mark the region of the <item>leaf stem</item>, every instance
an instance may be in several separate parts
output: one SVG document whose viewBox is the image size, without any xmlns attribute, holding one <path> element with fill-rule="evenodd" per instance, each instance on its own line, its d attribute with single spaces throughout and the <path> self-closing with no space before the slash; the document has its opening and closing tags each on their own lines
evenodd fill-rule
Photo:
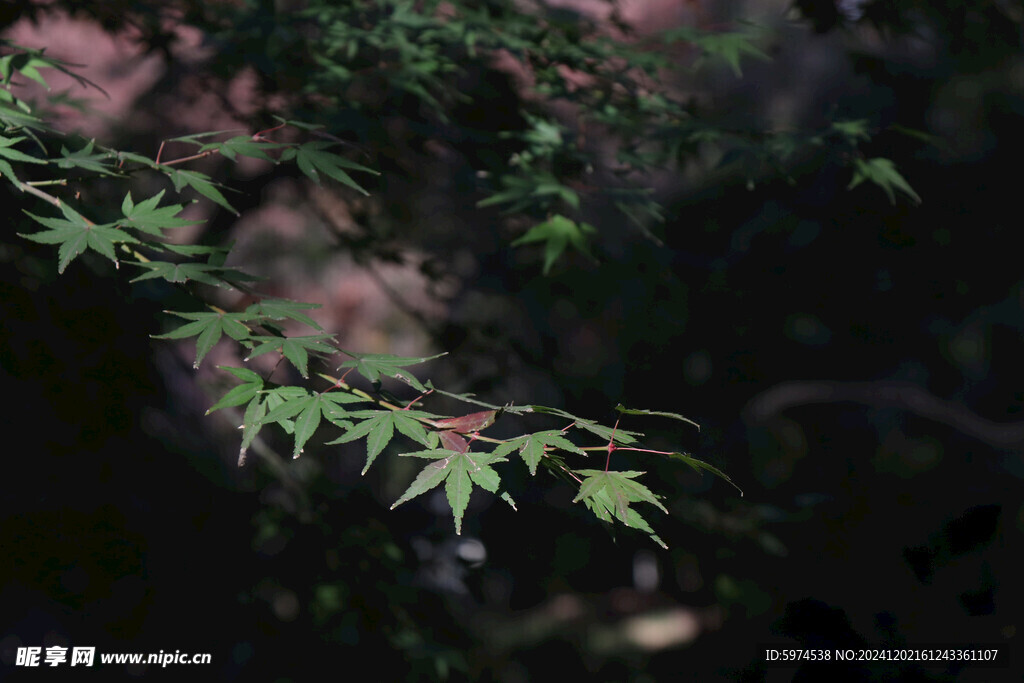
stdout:
<svg viewBox="0 0 1024 683">
<path fill-rule="evenodd" d="M 619 423 L 619 419 L 617 419 L 612 431 L 610 439 L 607 446 L 607 454 L 605 470 L 606 474 L 609 470 L 610 462 L 610 458 L 613 451 L 617 449 L 614 443 L 614 437 Z"/>
<path fill-rule="evenodd" d="M 411 408 L 418 402 L 430 394 L 435 390 L 431 388 L 427 391 L 411 401 L 403 408 L 400 410 L 407 411 Z"/>
<path fill-rule="evenodd" d="M 68 181 L 65 177 L 61 179 L 57 179 L 41 181 L 28 181 L 22 184 L 35 187 L 41 186 L 54 185 L 67 186 Z"/>
<path fill-rule="evenodd" d="M 18 188 L 23 191 L 34 195 L 59 208 L 62 204 L 62 200 L 41 190 L 34 186 L 28 183 L 19 183 Z"/>
</svg>

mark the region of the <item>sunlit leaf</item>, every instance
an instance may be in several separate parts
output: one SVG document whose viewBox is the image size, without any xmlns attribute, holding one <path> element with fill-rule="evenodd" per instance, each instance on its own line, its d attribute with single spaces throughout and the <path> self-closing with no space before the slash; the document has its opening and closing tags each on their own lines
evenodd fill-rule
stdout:
<svg viewBox="0 0 1024 683">
<path fill-rule="evenodd" d="M 203 221 L 181 219 L 176 216 L 185 208 L 181 205 L 170 205 L 158 208 L 159 203 L 164 194 L 162 189 L 158 194 L 137 204 L 133 202 L 130 191 L 125 195 L 121 209 L 125 219 L 121 221 L 121 225 L 132 228 L 157 236 L 161 236 L 163 229 L 182 227 L 198 224 Z"/>
<path fill-rule="evenodd" d="M 217 311 L 211 312 L 185 312 L 165 311 L 165 312 L 191 321 L 168 333 L 161 335 L 153 335 L 159 339 L 180 339 L 197 336 L 197 351 L 193 367 L 198 368 L 204 357 L 220 339 L 223 332 L 237 341 L 249 337 L 250 332 L 244 323 L 250 319 L 245 313 L 229 313 Z"/>
<path fill-rule="evenodd" d="M 223 408 L 237 406 L 251 401 L 263 388 L 263 379 L 258 374 L 246 369 L 220 366 L 220 368 L 229 372 L 244 382 L 231 389 L 218 401 L 206 411 L 206 415 Z"/>
<path fill-rule="evenodd" d="M 548 430 L 513 438 L 499 445 L 491 452 L 497 456 L 504 456 L 517 449 L 532 475 L 536 474 L 537 467 L 547 450 L 555 448 L 581 455 L 587 455 L 584 451 L 567 439 L 560 430 Z"/>
<path fill-rule="evenodd" d="M 413 498 L 432 489 L 445 480 L 446 496 L 452 510 L 457 534 L 461 534 L 463 517 L 468 504 L 474 482 L 489 491 L 496 492 L 501 484 L 496 471 L 483 463 L 486 456 L 472 453 L 461 453 L 445 449 L 437 449 L 426 451 L 401 454 L 406 456 L 423 457 L 434 459 L 419 474 L 404 494 L 392 505 L 392 509 Z"/>
<path fill-rule="evenodd" d="M 653 531 L 647 522 L 631 507 L 631 503 L 642 502 L 650 503 L 667 513 L 667 509 L 662 505 L 657 496 L 646 487 L 635 480 L 643 472 L 629 471 L 608 471 L 585 469 L 576 472 L 585 477 L 573 502 L 583 501 L 599 519 L 610 523 L 613 517 L 626 525 L 647 532 L 655 542 L 666 548 L 664 543 Z"/>
<path fill-rule="evenodd" d="M 27 215 L 50 230 L 32 234 L 20 234 L 21 237 L 40 243 L 58 245 L 58 272 L 63 273 L 70 262 L 88 248 L 117 263 L 114 244 L 123 243 L 139 243 L 136 238 L 116 228 L 114 224 L 97 225 L 88 220 L 65 203 L 61 201 L 60 208 L 65 218 L 40 217 L 26 211 Z"/>
<path fill-rule="evenodd" d="M 447 466 L 448 460 L 436 460 L 430 463 L 419 473 L 410 486 L 405 492 L 390 508 L 393 509 L 406 502 L 432 489 L 445 480 L 449 473 Z"/>
</svg>

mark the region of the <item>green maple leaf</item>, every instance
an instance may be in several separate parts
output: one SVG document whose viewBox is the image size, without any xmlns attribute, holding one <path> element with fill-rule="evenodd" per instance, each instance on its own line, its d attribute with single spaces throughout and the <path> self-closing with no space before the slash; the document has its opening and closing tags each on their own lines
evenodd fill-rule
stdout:
<svg viewBox="0 0 1024 683">
<path fill-rule="evenodd" d="M 616 406 L 616 410 L 621 413 L 627 415 L 648 415 L 666 417 L 685 422 L 694 426 L 699 430 L 699 425 L 695 422 L 679 414 L 668 412 L 639 409 L 627 408 L 621 404 Z"/>
<path fill-rule="evenodd" d="M 504 460 L 491 454 L 465 453 L 444 449 L 433 449 L 401 455 L 434 460 L 424 467 L 401 497 L 392 505 L 392 509 L 438 486 L 441 482 L 445 482 L 446 495 L 453 514 L 457 534 L 461 534 L 461 526 L 474 484 L 493 493 L 497 492 L 500 485 L 500 477 L 490 465 Z M 505 499 L 512 504 L 511 498 Z"/>
<path fill-rule="evenodd" d="M 538 405 L 530 405 L 522 407 L 528 412 L 534 412 L 554 415 L 568 419 L 573 421 L 575 427 L 591 432 L 606 442 L 614 440 L 617 444 L 628 445 L 638 442 L 636 437 L 644 435 L 638 432 L 602 425 L 594 421 L 571 414 L 561 409 Z"/>
<path fill-rule="evenodd" d="M 510 204 L 502 211 L 507 214 L 516 212 L 528 208 L 535 201 L 531 195 L 535 185 L 530 179 L 511 175 L 506 175 L 501 177 L 501 183 L 506 189 L 478 202 L 476 206 L 480 208 L 505 203 Z"/>
<path fill-rule="evenodd" d="M 652 540 L 663 548 L 667 549 L 667 545 L 653 530 L 647 521 L 632 507 L 626 508 L 624 518 L 618 518 L 614 502 L 606 489 L 602 489 L 593 496 L 583 500 L 584 504 L 602 521 L 612 525 L 616 518 L 625 525 L 647 533 Z"/>
<path fill-rule="evenodd" d="M 202 140 L 208 138 L 235 132 L 243 129 L 226 129 L 214 131 L 208 131 L 199 133 L 195 133 L 168 139 L 167 142 L 184 142 L 201 146 L 205 144 Z"/>
<path fill-rule="evenodd" d="M 737 77 L 742 76 L 740 64 L 741 58 L 745 55 L 767 61 L 771 59 L 765 52 L 752 43 L 752 34 L 744 32 L 730 32 L 712 33 L 686 26 L 670 30 L 663 34 L 664 41 L 668 43 L 681 40 L 692 43 L 698 47 L 706 56 L 720 58 L 729 65 Z"/>
<path fill-rule="evenodd" d="M 364 410 L 344 413 L 344 418 L 361 419 L 359 423 L 347 430 L 342 436 L 326 445 L 332 445 L 350 442 L 363 437 L 367 437 L 367 461 L 361 473 L 365 475 L 375 459 L 393 438 L 395 429 L 429 448 L 431 444 L 427 431 L 417 418 L 433 418 L 432 414 L 420 411 Z"/>
<path fill-rule="evenodd" d="M 9 85 L 13 74 L 18 73 L 37 82 L 49 91 L 50 87 L 38 69 L 54 66 L 56 59 L 53 63 L 42 56 L 42 50 L 25 50 L 14 54 L 5 55 L 0 61 L 0 74 L 3 78 L 3 85 Z"/>
<path fill-rule="evenodd" d="M 192 187 L 195 191 L 221 206 L 237 216 L 241 214 L 231 206 L 209 176 L 200 172 L 177 169 L 162 166 L 158 167 L 165 172 L 171 180 L 176 190 L 180 192 L 186 186 Z"/>
<path fill-rule="evenodd" d="M 257 343 L 245 360 L 248 360 L 272 351 L 278 351 L 296 367 L 304 378 L 308 378 L 308 352 L 332 354 L 338 351 L 323 340 L 332 339 L 333 335 L 321 334 L 314 335 L 291 337 L 263 336 L 251 336 L 250 340 Z"/>
<path fill-rule="evenodd" d="M 362 402 L 364 399 L 341 392 L 332 392 L 312 394 L 300 387 L 280 387 L 268 393 L 267 406 L 269 410 L 259 420 L 260 424 L 280 423 L 285 430 L 294 436 L 293 458 L 298 458 L 320 424 L 323 417 L 336 424 L 343 424 L 340 417 L 345 414 L 339 403 Z"/>
<path fill-rule="evenodd" d="M 501 176 L 501 183 L 506 188 L 477 203 L 479 208 L 500 204 L 509 204 L 502 210 L 506 215 L 517 212 L 539 203 L 545 206 L 550 204 L 551 199 L 560 199 L 574 209 L 578 209 L 580 204 L 579 196 L 575 191 L 559 182 L 557 178 L 550 174 L 538 174 L 526 178 L 513 175 Z"/>
<path fill-rule="evenodd" d="M 178 263 L 159 261 L 139 262 L 131 261 L 126 263 L 143 268 L 148 271 L 130 281 L 137 282 L 150 279 L 161 278 L 173 283 L 181 283 L 191 280 L 214 286 L 225 286 L 226 282 L 222 279 L 211 274 L 227 270 L 223 268 L 206 264 L 188 263 Z"/>
<path fill-rule="evenodd" d="M 186 312 L 164 311 L 168 313 L 192 321 L 168 333 L 161 335 L 153 335 L 159 339 L 180 339 L 197 336 L 197 351 L 194 363 L 194 368 L 198 368 L 202 360 L 225 333 L 232 338 L 239 341 L 247 339 L 252 335 L 244 323 L 252 318 L 244 313 L 208 312 Z"/>
<path fill-rule="evenodd" d="M 680 460 L 692 468 L 699 473 L 706 471 L 711 473 L 727 482 L 739 491 L 740 495 L 743 496 L 743 491 L 733 482 L 729 476 L 717 468 L 703 461 L 683 453 L 676 452 L 669 454 L 670 459 Z"/>
<path fill-rule="evenodd" d="M 277 163 L 277 161 L 267 154 L 267 151 L 290 146 L 284 143 L 274 143 L 255 140 L 250 136 L 235 136 L 223 142 L 209 143 L 204 145 L 197 151 L 200 153 L 215 149 L 228 159 L 236 161 L 237 156 L 241 156 L 260 159 Z"/>
<path fill-rule="evenodd" d="M 120 165 L 126 162 L 136 163 L 154 170 L 162 170 L 154 159 L 142 155 L 127 151 L 115 150 L 111 150 Z"/>
<path fill-rule="evenodd" d="M 552 266 L 565 250 L 570 245 L 583 254 L 589 256 L 589 249 L 586 235 L 597 232 L 594 227 L 586 223 L 577 223 L 561 215 L 556 215 L 548 220 L 532 227 L 522 236 L 510 244 L 514 247 L 535 242 L 544 242 L 544 261 L 543 274 L 548 274 Z"/>
<path fill-rule="evenodd" d="M 0 90 L 0 123 L 4 124 L 6 130 L 24 129 L 46 130 L 41 119 L 31 114 L 31 108 L 21 100 L 15 97 L 8 90 Z M 7 106 L 4 102 L 12 103 L 17 109 Z"/>
<path fill-rule="evenodd" d="M 305 444 L 312 436 L 320 423 L 324 406 L 324 402 L 321 396 L 315 396 L 308 403 L 296 416 L 294 422 L 294 441 L 293 458 L 298 458 L 302 452 Z"/>
<path fill-rule="evenodd" d="M 347 410 L 341 406 L 356 403 L 364 403 L 369 401 L 369 399 L 346 391 L 327 391 L 321 394 L 323 398 L 330 405 L 325 405 L 324 412 L 324 417 L 335 423 L 342 424 L 346 429 L 351 428 L 351 423 L 345 421 L 349 414 Z"/>
<path fill-rule="evenodd" d="M 852 189 L 866 180 L 871 182 L 883 189 L 891 203 L 895 203 L 895 190 L 899 190 L 918 203 L 922 201 L 903 176 L 896 170 L 895 165 L 890 159 L 882 158 L 873 158 L 871 159 L 854 159 L 854 176 L 847 189 Z"/>
<path fill-rule="evenodd" d="M 273 409 L 294 400 L 301 400 L 308 395 L 306 391 L 299 387 L 279 387 L 268 391 L 259 392 L 249 401 L 243 417 L 243 438 L 240 446 L 238 463 L 240 467 L 244 464 L 247 450 L 264 425 L 268 423 L 279 422 L 288 433 L 294 433 L 294 422 L 280 415 L 275 416 L 268 422 L 266 418 Z M 231 372 L 241 369 L 231 368 Z"/>
<path fill-rule="evenodd" d="M 645 486 L 633 480 L 644 473 L 635 471 L 606 471 L 589 469 L 576 471 L 585 477 L 573 502 L 583 501 L 602 521 L 610 522 L 614 518 L 630 527 L 639 529 L 647 533 L 660 545 L 666 547 L 664 543 L 653 531 L 647 522 L 629 505 L 636 502 L 645 502 L 653 504 L 664 512 L 668 512 L 656 495 Z"/>
<path fill-rule="evenodd" d="M 244 431 L 239 451 L 238 466 L 244 465 L 246 455 L 248 448 L 259 432 L 262 427 L 261 419 L 266 414 L 267 406 L 265 398 L 257 394 L 248 404 L 243 416 L 243 423 L 241 427 Z"/>
<path fill-rule="evenodd" d="M 301 394 L 284 399 L 277 406 L 270 409 L 260 420 L 261 424 L 280 423 L 294 436 L 293 458 L 299 457 L 305 444 L 313 434 L 320 423 L 323 407 L 321 396 L 313 396 L 304 390 L 297 387 L 287 387 L 291 389 L 300 389 Z"/>
<path fill-rule="evenodd" d="M 197 224 L 203 221 L 176 218 L 178 214 L 185 209 L 183 205 L 170 205 L 158 208 L 159 201 L 166 192 L 161 190 L 158 194 L 137 204 L 134 203 L 130 191 L 126 194 L 121 207 L 125 219 L 120 223 L 126 227 L 130 227 L 157 236 L 162 236 L 162 229 L 181 227 Z"/>
<path fill-rule="evenodd" d="M 62 274 L 70 262 L 87 249 L 91 249 L 117 263 L 113 245 L 119 243 L 138 243 L 137 239 L 115 227 L 116 224 L 97 225 L 92 223 L 65 203 L 61 202 L 60 207 L 65 219 L 37 216 L 26 211 L 31 218 L 49 229 L 47 231 L 20 236 L 39 243 L 59 245 L 58 252 L 59 259 L 58 270 Z"/>
<path fill-rule="evenodd" d="M 84 147 L 77 152 L 73 152 L 62 145 L 61 152 L 62 158 L 57 161 L 57 166 L 64 169 L 81 168 L 104 176 L 117 176 L 118 172 L 113 165 L 115 155 L 108 151 L 93 153 L 94 141 L 88 141 Z"/>
<path fill-rule="evenodd" d="M 338 369 L 349 367 L 355 368 L 362 375 L 376 386 L 379 386 L 381 375 L 396 378 L 404 381 L 420 391 L 426 391 L 425 387 L 410 373 L 404 373 L 399 369 L 424 362 L 447 355 L 443 353 L 427 357 L 402 357 L 385 354 L 361 354 L 343 350 L 345 354 L 351 356 L 354 360 L 346 361 L 340 365 Z"/>
<path fill-rule="evenodd" d="M 103 89 L 91 81 L 68 69 L 69 63 L 59 59 L 46 56 L 43 50 L 34 50 L 21 47 L 6 40 L 0 40 L 0 44 L 7 45 L 15 48 L 17 52 L 3 56 L 0 60 L 0 75 L 4 86 L 9 86 L 12 82 L 12 76 L 17 73 L 33 80 L 50 91 L 50 87 L 39 71 L 40 68 L 48 68 L 57 70 L 74 80 L 84 87 L 89 86 L 107 94 Z"/>
<path fill-rule="evenodd" d="M 537 467 L 548 448 L 555 448 L 579 454 L 586 455 L 584 451 L 567 439 L 561 430 L 548 430 L 514 438 L 499 444 L 492 453 L 496 456 L 503 456 L 517 449 L 532 475 L 536 474 Z"/>
<path fill-rule="evenodd" d="M 222 266 L 230 250 L 230 246 L 192 245 L 183 244 L 159 243 L 160 244 L 148 243 L 152 247 L 158 247 L 163 250 L 185 256 L 208 255 L 208 262 L 212 265 Z M 261 279 L 254 276 L 247 276 L 250 280 Z"/>
<path fill-rule="evenodd" d="M 865 118 L 858 120 L 844 120 L 832 122 L 831 127 L 838 134 L 846 138 L 848 142 L 855 144 L 860 141 L 866 141 L 870 140 L 870 135 L 868 127 L 869 123 Z"/>
<path fill-rule="evenodd" d="M 294 159 L 300 170 L 315 182 L 320 185 L 320 172 L 325 175 L 354 189 L 364 195 L 369 196 L 368 192 L 352 179 L 345 169 L 361 171 L 379 176 L 378 172 L 326 150 L 332 147 L 337 143 L 323 142 L 310 142 L 286 149 L 281 156 L 282 160 L 286 161 Z"/>
<path fill-rule="evenodd" d="M 24 136 L 10 138 L 0 135 L 0 157 L 6 158 L 17 162 L 37 164 L 47 164 L 46 160 L 31 156 L 13 148 L 14 145 L 28 139 Z M 6 168 L 11 168 L 8 164 Z M 9 173 L 13 177 L 13 172 Z"/>
<path fill-rule="evenodd" d="M 22 184 L 15 173 L 13 167 L 8 162 L 1 158 L 0 159 L 0 176 L 6 177 L 17 189 L 22 190 Z M 0 123 L 4 123 L 2 117 L 0 117 Z"/>
<path fill-rule="evenodd" d="M 321 396 L 310 396 L 308 391 L 300 387 L 285 386 L 257 392 L 247 406 L 245 415 L 242 420 L 242 444 L 239 450 L 239 466 L 245 465 L 246 452 L 264 425 L 278 423 L 290 434 L 295 435 L 295 447 L 292 458 L 298 458 L 302 451 L 302 447 L 315 430 L 319 420 L 310 414 L 300 415 L 312 407 L 313 399 Z M 243 379 L 248 376 L 237 374 L 237 371 L 246 372 L 238 368 L 225 369 Z M 326 406 L 322 403 L 318 406 L 323 411 Z M 299 420 L 291 419 L 299 415 Z M 300 420 L 302 425 L 295 427 Z"/>
<path fill-rule="evenodd" d="M 587 477 L 581 484 L 579 493 L 574 500 L 575 503 L 584 498 L 591 497 L 603 489 L 607 489 L 610 497 L 615 503 L 616 511 L 622 515 L 631 502 L 648 502 L 660 508 L 664 512 L 668 512 L 648 488 L 633 480 L 645 473 L 637 471 L 608 471 L 587 469 L 576 472 Z"/>
<path fill-rule="evenodd" d="M 263 388 L 263 380 L 261 376 L 249 369 L 224 366 L 217 367 L 228 372 L 244 382 L 231 389 L 218 401 L 206 411 L 207 415 L 217 410 L 240 405 L 249 402 L 258 395 Z"/>
<path fill-rule="evenodd" d="M 250 305 L 246 310 L 247 313 L 262 319 L 276 320 L 291 319 L 309 326 L 317 330 L 324 330 L 321 326 L 308 316 L 301 312 L 304 310 L 317 309 L 322 305 L 313 303 L 307 303 L 278 299 L 264 299 Z"/>
</svg>

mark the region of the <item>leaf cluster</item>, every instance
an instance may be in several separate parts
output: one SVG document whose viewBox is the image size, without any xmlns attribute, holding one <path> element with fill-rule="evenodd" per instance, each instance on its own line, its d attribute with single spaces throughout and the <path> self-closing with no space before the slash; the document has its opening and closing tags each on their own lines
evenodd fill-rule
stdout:
<svg viewBox="0 0 1024 683">
<path fill-rule="evenodd" d="M 537 3 L 526 6 L 516 0 L 467 1 L 358 0 L 344 3 L 310 0 L 297 10 L 271 12 L 264 6 L 217 2 L 201 13 L 200 23 L 234 53 L 268 61 L 265 73 L 276 73 L 273 63 L 286 59 L 303 75 L 300 89 L 268 78 L 267 86 L 300 93 L 295 105 L 314 112 L 346 111 L 370 119 L 412 101 L 425 118 L 446 127 L 452 110 L 472 99 L 464 84 L 471 66 L 485 65 L 499 58 L 526 83 L 519 113 L 526 127 L 498 132 L 498 140 L 481 138 L 479 145 L 513 142 L 512 154 L 477 170 L 480 208 L 499 206 L 504 214 L 528 216 L 530 226 L 511 246 L 537 249 L 546 274 L 567 254 L 567 245 L 587 256 L 600 235 L 587 227 L 586 206 L 608 198 L 624 219 L 656 242 L 662 210 L 646 186 L 652 172 L 718 158 L 707 170 L 744 175 L 750 185 L 781 175 L 789 179 L 793 161 L 824 151 L 828 160 L 850 167 L 854 177 L 871 181 L 888 194 L 898 185 L 884 172 L 862 173 L 857 148 L 871 137 L 847 138 L 851 151 L 821 143 L 839 130 L 798 131 L 764 130 L 752 122 L 724 127 L 718 117 L 662 87 L 687 61 L 695 69 L 723 65 L 737 78 L 747 60 L 769 60 L 770 32 L 747 23 L 713 30 L 685 26 L 637 37 L 613 8 L 610 20 L 600 23 L 581 12 Z M 613 139 L 618 152 L 612 164 L 605 153 L 605 140 Z"/>
<path fill-rule="evenodd" d="M 576 497 L 599 520 L 638 529 L 664 545 L 637 508 L 641 503 L 668 512 L 660 497 L 640 481 L 643 471 L 610 469 L 624 451 L 657 455 L 730 481 L 720 469 L 686 454 L 644 449 L 641 434 L 540 405 L 494 406 L 438 388 L 409 369 L 441 356 L 407 357 L 346 351 L 308 313 L 319 306 L 256 295 L 246 284 L 256 278 L 226 264 L 229 247 L 173 244 L 168 234 L 195 223 L 186 213 L 190 203 L 202 200 L 236 214 L 220 182 L 186 164 L 215 154 L 233 163 L 244 157 L 274 164 L 292 163 L 313 183 L 333 182 L 362 195 L 369 193 L 360 180 L 378 172 L 345 156 L 343 142 L 309 122 L 278 117 L 276 126 L 255 132 L 219 131 L 182 136 L 166 142 L 190 148 L 189 155 L 171 160 L 108 147 L 51 129 L 31 104 L 14 94 L 20 81 L 45 84 L 46 68 L 73 74 L 64 63 L 4 41 L 0 52 L 0 174 L 14 189 L 43 201 L 50 208 L 26 214 L 43 229 L 22 237 L 57 247 L 58 272 L 89 251 L 140 270 L 134 281 L 161 280 L 186 289 L 196 300 L 195 310 L 167 312 L 183 322 L 157 338 L 194 341 L 196 369 L 219 342 L 232 340 L 247 361 L 266 354 L 293 368 L 304 382 L 281 385 L 247 367 L 221 367 L 238 382 L 209 409 L 242 408 L 239 463 L 265 427 L 273 425 L 290 436 L 293 459 L 320 435 L 330 447 L 365 441 L 363 474 L 389 449 L 428 461 L 393 506 L 404 504 L 443 485 L 457 534 L 476 488 L 516 505 L 503 484 L 506 464 L 519 459 L 532 477 L 544 471 L 574 486 Z M 570 249 L 588 256 L 598 230 L 584 219 L 584 209 L 596 195 L 607 199 L 651 237 L 650 223 L 661 219 L 660 208 L 642 182 L 646 172 L 684 163 L 703 145 L 720 149 L 720 167 L 741 166 L 753 178 L 767 166 L 784 175 L 787 163 L 810 149 L 840 149 L 854 170 L 850 188 L 869 180 L 894 200 L 896 192 L 919 198 L 887 158 L 864 159 L 858 150 L 872 135 L 866 121 L 839 121 L 822 131 L 803 133 L 726 129 L 705 120 L 697 109 L 656 86 L 673 64 L 651 44 L 686 43 L 708 61 L 719 60 L 738 76 L 745 58 L 767 59 L 754 31 L 705 32 L 685 27 L 650 39 L 619 40 L 581 14 L 539 6 L 529 13 L 513 0 L 461 1 L 359 0 L 343 3 L 313 0 L 288 13 L 266 11 L 265 3 L 211 3 L 196 19 L 216 40 L 245 47 L 235 53 L 303 65 L 303 103 L 365 112 L 394 97 L 412 98 L 426 115 L 444 122 L 453 104 L 469 97 L 457 86 L 465 65 L 507 55 L 529 75 L 537 104 L 523 107 L 524 129 L 501 132 L 517 150 L 497 167 L 479 169 L 481 206 L 531 217 L 531 225 L 511 246 L 539 246 L 546 275 Z M 127 185 L 142 174 L 165 185 L 158 193 L 139 198 L 127 187 L 119 208 L 86 207 L 51 188 L 65 188 L 71 172 Z M 533 414 L 557 418 L 562 428 L 527 429 L 512 438 L 494 438 L 485 433 L 498 419 L 528 422 Z M 254 302 L 227 311 L 203 301 L 199 285 L 235 290 Z M 455 416 L 431 413 L 422 403 L 434 392 L 483 409 Z M 597 173 L 606 162 L 594 138 L 614 138 L 618 148 L 615 165 Z M 675 413 L 619 408 L 623 416 L 656 416 L 688 421 Z M 419 395 L 399 402 L 384 384 Z M 555 113 L 555 101 L 570 105 L 574 120 Z M 604 469 L 585 466 L 596 453 L 606 454 Z M 310 380 L 311 362 L 343 375 L 318 373 Z M 296 325 L 307 327 L 309 334 L 289 334 Z"/>
<path fill-rule="evenodd" d="M 635 443 L 635 435 L 544 406 L 496 407 L 459 416 L 443 416 L 393 402 L 382 386 L 385 379 L 399 382 L 427 396 L 435 391 L 476 404 L 474 399 L 446 392 L 420 380 L 409 368 L 442 356 L 408 357 L 343 351 L 308 313 L 319 305 L 262 297 L 240 310 L 228 311 L 209 304 L 200 311 L 167 311 L 184 322 L 156 338 L 174 340 L 195 339 L 195 368 L 224 337 L 241 346 L 247 361 L 266 354 L 276 355 L 308 380 L 311 359 L 327 362 L 341 353 L 348 357 L 335 366 L 346 373 L 341 380 L 322 374 L 330 384 L 318 391 L 299 385 L 276 385 L 249 368 L 224 366 L 220 368 L 241 382 L 214 403 L 209 412 L 244 405 L 239 463 L 265 426 L 276 425 L 292 437 L 292 458 L 298 458 L 322 426 L 341 432 L 328 445 L 365 441 L 364 474 L 399 435 L 425 449 L 403 454 L 430 460 L 395 504 L 402 504 L 443 484 L 458 533 L 474 487 L 498 495 L 514 507 L 512 496 L 503 489 L 499 466 L 516 453 L 533 476 L 542 468 L 580 485 L 583 473 L 567 463 L 567 456 L 587 457 L 587 451 L 566 436 L 571 429 L 621 445 Z M 164 240 L 165 232 L 196 224 L 183 216 L 186 204 L 165 202 L 166 189 L 139 201 L 127 190 L 115 220 L 95 222 L 63 200 L 18 180 L 13 172 L 7 175 L 16 187 L 50 199 L 62 216 L 27 215 L 46 229 L 23 237 L 58 247 L 58 270 L 63 272 L 75 258 L 89 249 L 117 263 L 119 249 L 132 256 L 124 262 L 144 271 L 133 280 L 163 279 L 179 285 L 190 282 L 242 290 L 251 277 L 239 270 L 224 266 L 227 248 L 172 244 Z M 90 141 L 53 159 L 31 156 L 12 148 L 27 137 L 9 138 L 8 163 L 29 163 L 62 170 L 72 169 L 127 181 L 134 170 L 163 174 L 178 194 L 187 188 L 225 209 L 233 210 L 216 183 L 207 175 L 177 167 L 177 163 L 105 148 Z M 332 153 L 333 142 L 281 143 L 268 141 L 264 133 L 223 138 L 230 130 L 175 138 L 174 142 L 196 146 L 189 160 L 217 153 L 231 160 L 246 156 L 276 163 L 293 162 L 316 183 L 324 176 L 362 192 L 346 171 L 373 171 Z M 584 234 L 595 229 L 559 215 L 536 226 L 519 241 L 546 241 L 546 270 L 568 245 L 585 252 Z M 547 413 L 571 422 L 564 430 L 541 430 L 502 441 L 480 434 L 504 414 Z M 614 519 L 647 532 L 660 542 L 629 503 L 652 502 L 646 498 L 620 500 Z M 580 496 L 600 520 L 611 521 L 601 508 L 604 492 L 591 486 Z M 359 389 L 344 380 L 351 371 L 365 379 L 372 393 Z M 287 335 L 283 322 L 310 327 L 313 334 Z M 281 120 L 281 126 L 301 127 L 306 124 Z M 540 129 L 538 145 L 550 132 Z"/>
</svg>

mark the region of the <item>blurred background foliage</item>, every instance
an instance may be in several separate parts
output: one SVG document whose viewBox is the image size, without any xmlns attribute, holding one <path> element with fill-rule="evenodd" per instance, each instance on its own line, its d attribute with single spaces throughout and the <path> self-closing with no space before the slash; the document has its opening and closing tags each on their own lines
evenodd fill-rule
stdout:
<svg viewBox="0 0 1024 683">
<path fill-rule="evenodd" d="M 760 662 L 759 645 L 770 642 L 817 647 L 1019 641 L 1022 507 L 1021 339 L 1024 285 L 1014 224 L 1024 67 L 1020 2 L 707 2 L 589 3 L 50 2 L 5 2 L 0 17 L 6 37 L 77 63 L 112 95 L 108 101 L 71 89 L 53 114 L 114 146 L 153 152 L 165 138 L 217 128 L 262 127 L 279 110 L 322 124 L 382 175 L 368 197 L 306 185 L 294 170 L 247 164 L 200 167 L 242 192 L 229 196 L 243 216 L 211 210 L 194 242 L 236 241 L 237 262 L 269 278 L 275 294 L 325 304 L 319 322 L 361 352 L 451 353 L 428 370 L 437 385 L 497 402 L 543 403 L 605 420 L 616 403 L 682 413 L 702 424 L 701 432 L 644 422 L 650 448 L 684 448 L 726 470 L 747 494 L 666 464 L 634 457 L 627 467 L 646 470 L 671 511 L 656 527 L 671 549 L 662 553 L 641 536 L 609 533 L 572 506 L 569 486 L 510 473 L 520 510 L 474 496 L 461 537 L 454 537 L 443 496 L 387 511 L 414 474 L 401 458 L 388 458 L 362 479 L 359 448 L 308 449 L 300 461 L 235 469 L 237 422 L 202 414 L 225 385 L 217 374 L 192 371 L 189 354 L 150 339 L 162 309 L 175 309 L 181 294 L 163 285 L 129 286 L 97 260 L 56 275 L 51 252 L 11 239 L 0 249 L 1 354 L 11 446 L 3 496 L 0 656 L 7 674 L 17 645 L 95 645 L 101 651 L 210 650 L 216 663 L 198 674 L 224 680 L 304 680 L 325 669 L 383 680 L 542 680 L 571 674 L 598 680 L 656 681 L 686 675 L 704 680 L 995 680 L 992 670 L 933 668 L 768 670 Z M 598 235 L 582 250 L 567 249 L 543 278 L 544 249 L 508 246 L 551 212 L 595 225 Z M 860 164 L 889 159 L 914 189 L 853 183 Z M 520 182 L 531 200 L 511 215 L 485 201 Z M 18 233 L 26 197 L 10 193 L 8 234 Z M 625 49 L 600 42 L 599 36 L 622 36 Z M 85 199 L 106 201 L 102 182 Z"/>
</svg>

